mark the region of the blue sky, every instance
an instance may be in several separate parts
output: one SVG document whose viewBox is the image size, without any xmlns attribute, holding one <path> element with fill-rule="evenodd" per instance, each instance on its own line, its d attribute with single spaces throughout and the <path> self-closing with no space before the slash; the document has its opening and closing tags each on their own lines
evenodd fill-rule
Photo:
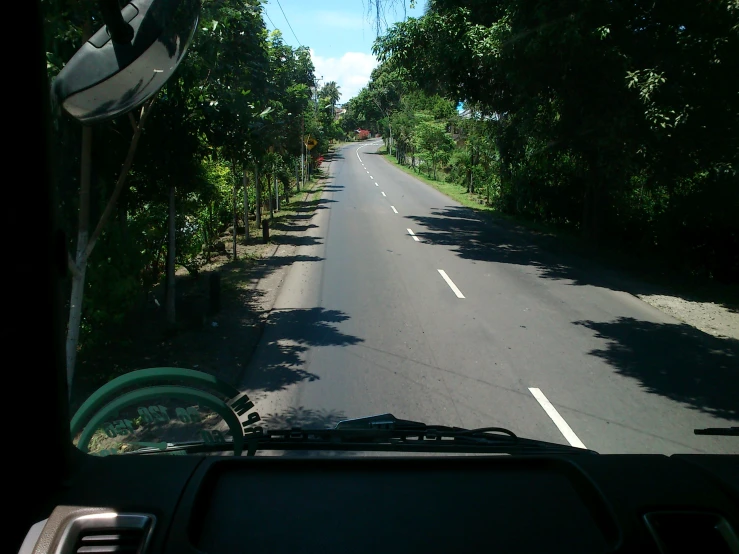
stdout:
<svg viewBox="0 0 739 554">
<path fill-rule="evenodd" d="M 374 21 L 367 15 L 368 0 L 326 0 L 318 1 L 292 0 L 268 0 L 264 7 L 266 14 L 264 18 L 269 30 L 278 29 L 282 32 L 285 42 L 295 47 L 302 45 L 310 47 L 317 77 L 323 76 L 323 83 L 334 80 L 339 84 L 342 95 L 340 102 L 344 103 L 354 96 L 368 82 L 372 69 L 378 64 L 371 51 L 375 35 Z M 396 9 L 388 8 L 385 15 L 388 24 L 403 20 L 402 0 L 398 0 Z M 425 1 L 421 0 L 413 10 L 408 7 L 409 1 L 405 0 L 407 17 L 418 17 L 422 15 Z M 294 32 L 295 36 L 288 25 L 286 18 Z"/>
</svg>

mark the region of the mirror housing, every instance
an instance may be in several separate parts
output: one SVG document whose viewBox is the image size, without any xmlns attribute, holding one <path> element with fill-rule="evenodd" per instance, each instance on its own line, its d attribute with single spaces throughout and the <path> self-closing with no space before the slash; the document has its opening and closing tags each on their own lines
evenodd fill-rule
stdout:
<svg viewBox="0 0 739 554">
<path fill-rule="evenodd" d="M 80 122 L 88 125 L 112 119 L 125 114 L 141 105 L 159 91 L 181 62 L 197 27 L 201 7 L 200 0 L 130 0 L 120 12 L 120 18 L 109 6 L 117 0 L 102 0 L 108 8 L 103 10 L 107 24 L 97 31 L 74 55 L 53 81 L 52 94 L 65 111 Z M 109 28 L 113 30 L 112 37 Z"/>
</svg>

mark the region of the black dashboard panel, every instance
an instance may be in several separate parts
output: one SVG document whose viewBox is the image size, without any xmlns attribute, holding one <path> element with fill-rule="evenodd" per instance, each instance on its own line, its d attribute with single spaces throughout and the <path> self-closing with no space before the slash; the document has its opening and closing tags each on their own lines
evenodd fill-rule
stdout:
<svg viewBox="0 0 739 554">
<path fill-rule="evenodd" d="M 159 456 L 86 457 L 85 465 L 58 499 L 58 505 L 98 507 L 121 512 L 154 514 L 156 521 L 147 553 L 334 552 L 484 551 L 489 552 L 661 552 L 644 518 L 649 513 L 667 534 L 662 542 L 673 546 L 663 552 L 716 552 L 739 553 L 739 540 L 733 549 L 707 522 L 719 519 L 739 531 L 739 456 L 580 455 L 540 457 L 491 456 L 378 458 L 352 457 L 243 457 Z"/>
<path fill-rule="evenodd" d="M 465 551 L 487 550 L 492 536 L 499 551 L 549 551 L 554 543 L 569 552 L 602 552 L 612 549 L 618 542 L 617 528 L 604 502 L 592 484 L 567 461 L 529 459 L 512 465 L 509 460 L 448 459 L 441 462 L 424 459 L 403 461 L 386 459 L 370 461 L 347 460 L 318 463 L 314 460 L 298 465 L 288 460 L 262 460 L 247 465 L 222 463 L 212 467 L 194 504 L 189 533 L 191 541 L 202 553 L 233 552 L 243 548 L 245 539 L 256 552 L 419 552 L 443 548 Z"/>
<path fill-rule="evenodd" d="M 152 513 L 157 519 L 150 547 L 150 552 L 162 552 L 166 538 L 166 532 L 177 509 L 178 503 L 196 467 L 203 461 L 203 457 L 189 456 L 112 456 L 100 458 L 77 453 L 83 461 L 74 479 L 68 481 L 57 501 L 58 505 L 104 508 L 119 512 Z"/>
</svg>

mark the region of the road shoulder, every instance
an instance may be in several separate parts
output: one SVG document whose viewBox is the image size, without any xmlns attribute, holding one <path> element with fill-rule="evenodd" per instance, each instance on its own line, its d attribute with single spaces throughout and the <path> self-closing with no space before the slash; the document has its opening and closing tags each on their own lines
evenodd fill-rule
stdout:
<svg viewBox="0 0 739 554">
<path fill-rule="evenodd" d="M 463 193 L 449 195 L 451 184 L 421 178 L 406 167 L 400 165 L 383 153 L 381 158 L 389 165 L 446 196 L 454 205 L 470 211 L 484 225 L 494 225 L 515 233 L 521 238 L 559 255 L 565 255 L 583 270 L 599 274 L 597 281 L 603 282 L 606 287 L 628 293 L 664 313 L 713 337 L 739 340 L 739 293 L 736 288 L 718 284 L 702 283 L 681 279 L 666 271 L 645 270 L 637 260 L 621 256 L 618 260 L 605 259 L 611 254 L 600 254 L 595 257 L 579 239 L 559 234 L 539 224 L 518 221 L 498 214 L 482 203 L 481 197 L 472 199 L 459 198 Z"/>
</svg>

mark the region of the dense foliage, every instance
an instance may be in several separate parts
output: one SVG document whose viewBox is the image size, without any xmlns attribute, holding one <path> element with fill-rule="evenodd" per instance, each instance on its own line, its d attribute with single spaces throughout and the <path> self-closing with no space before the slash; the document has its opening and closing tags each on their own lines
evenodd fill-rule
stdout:
<svg viewBox="0 0 739 554">
<path fill-rule="evenodd" d="M 141 306 L 154 286 L 162 281 L 167 266 L 169 205 L 170 193 L 174 194 L 176 241 L 176 265 L 196 272 L 215 243 L 234 222 L 244 234 L 244 182 L 250 218 L 254 221 L 257 204 L 265 211 L 272 201 L 271 176 L 276 175 L 285 198 L 293 192 L 301 154 L 317 158 L 326 151 L 330 140 L 344 136 L 331 116 L 341 95 L 335 82 L 318 88 L 308 47 L 292 48 L 284 43 L 278 31 L 267 33 L 259 0 L 205 0 L 197 32 L 182 64 L 155 99 L 145 125 L 125 187 L 86 265 L 79 348 L 90 346 L 96 340 L 109 340 L 126 316 Z M 47 67 L 51 81 L 87 36 L 98 28 L 100 19 L 95 1 L 41 0 L 45 11 Z M 89 228 L 91 234 L 109 201 L 131 140 L 132 126 L 128 116 L 93 127 Z M 80 198 L 81 126 L 57 109 L 53 128 L 57 146 L 55 171 L 61 200 L 62 217 L 73 259 L 78 237 Z M 303 146 L 305 136 L 315 137 L 319 144 L 309 154 Z M 257 173 L 262 181 L 258 199 L 255 179 Z"/>
<path fill-rule="evenodd" d="M 369 84 L 349 105 L 344 128 L 360 125 L 393 137 L 398 158 L 433 171 L 440 162 L 447 177 L 504 212 L 577 229 L 596 244 L 622 245 L 637 253 L 661 257 L 677 268 L 726 282 L 739 281 L 739 39 L 739 6 L 731 0 L 689 2 L 572 0 L 545 2 L 538 0 L 429 0 L 425 16 L 394 25 L 375 42 L 375 52 L 382 62 Z M 465 117 L 449 114 L 446 108 L 464 102 Z"/>
</svg>

